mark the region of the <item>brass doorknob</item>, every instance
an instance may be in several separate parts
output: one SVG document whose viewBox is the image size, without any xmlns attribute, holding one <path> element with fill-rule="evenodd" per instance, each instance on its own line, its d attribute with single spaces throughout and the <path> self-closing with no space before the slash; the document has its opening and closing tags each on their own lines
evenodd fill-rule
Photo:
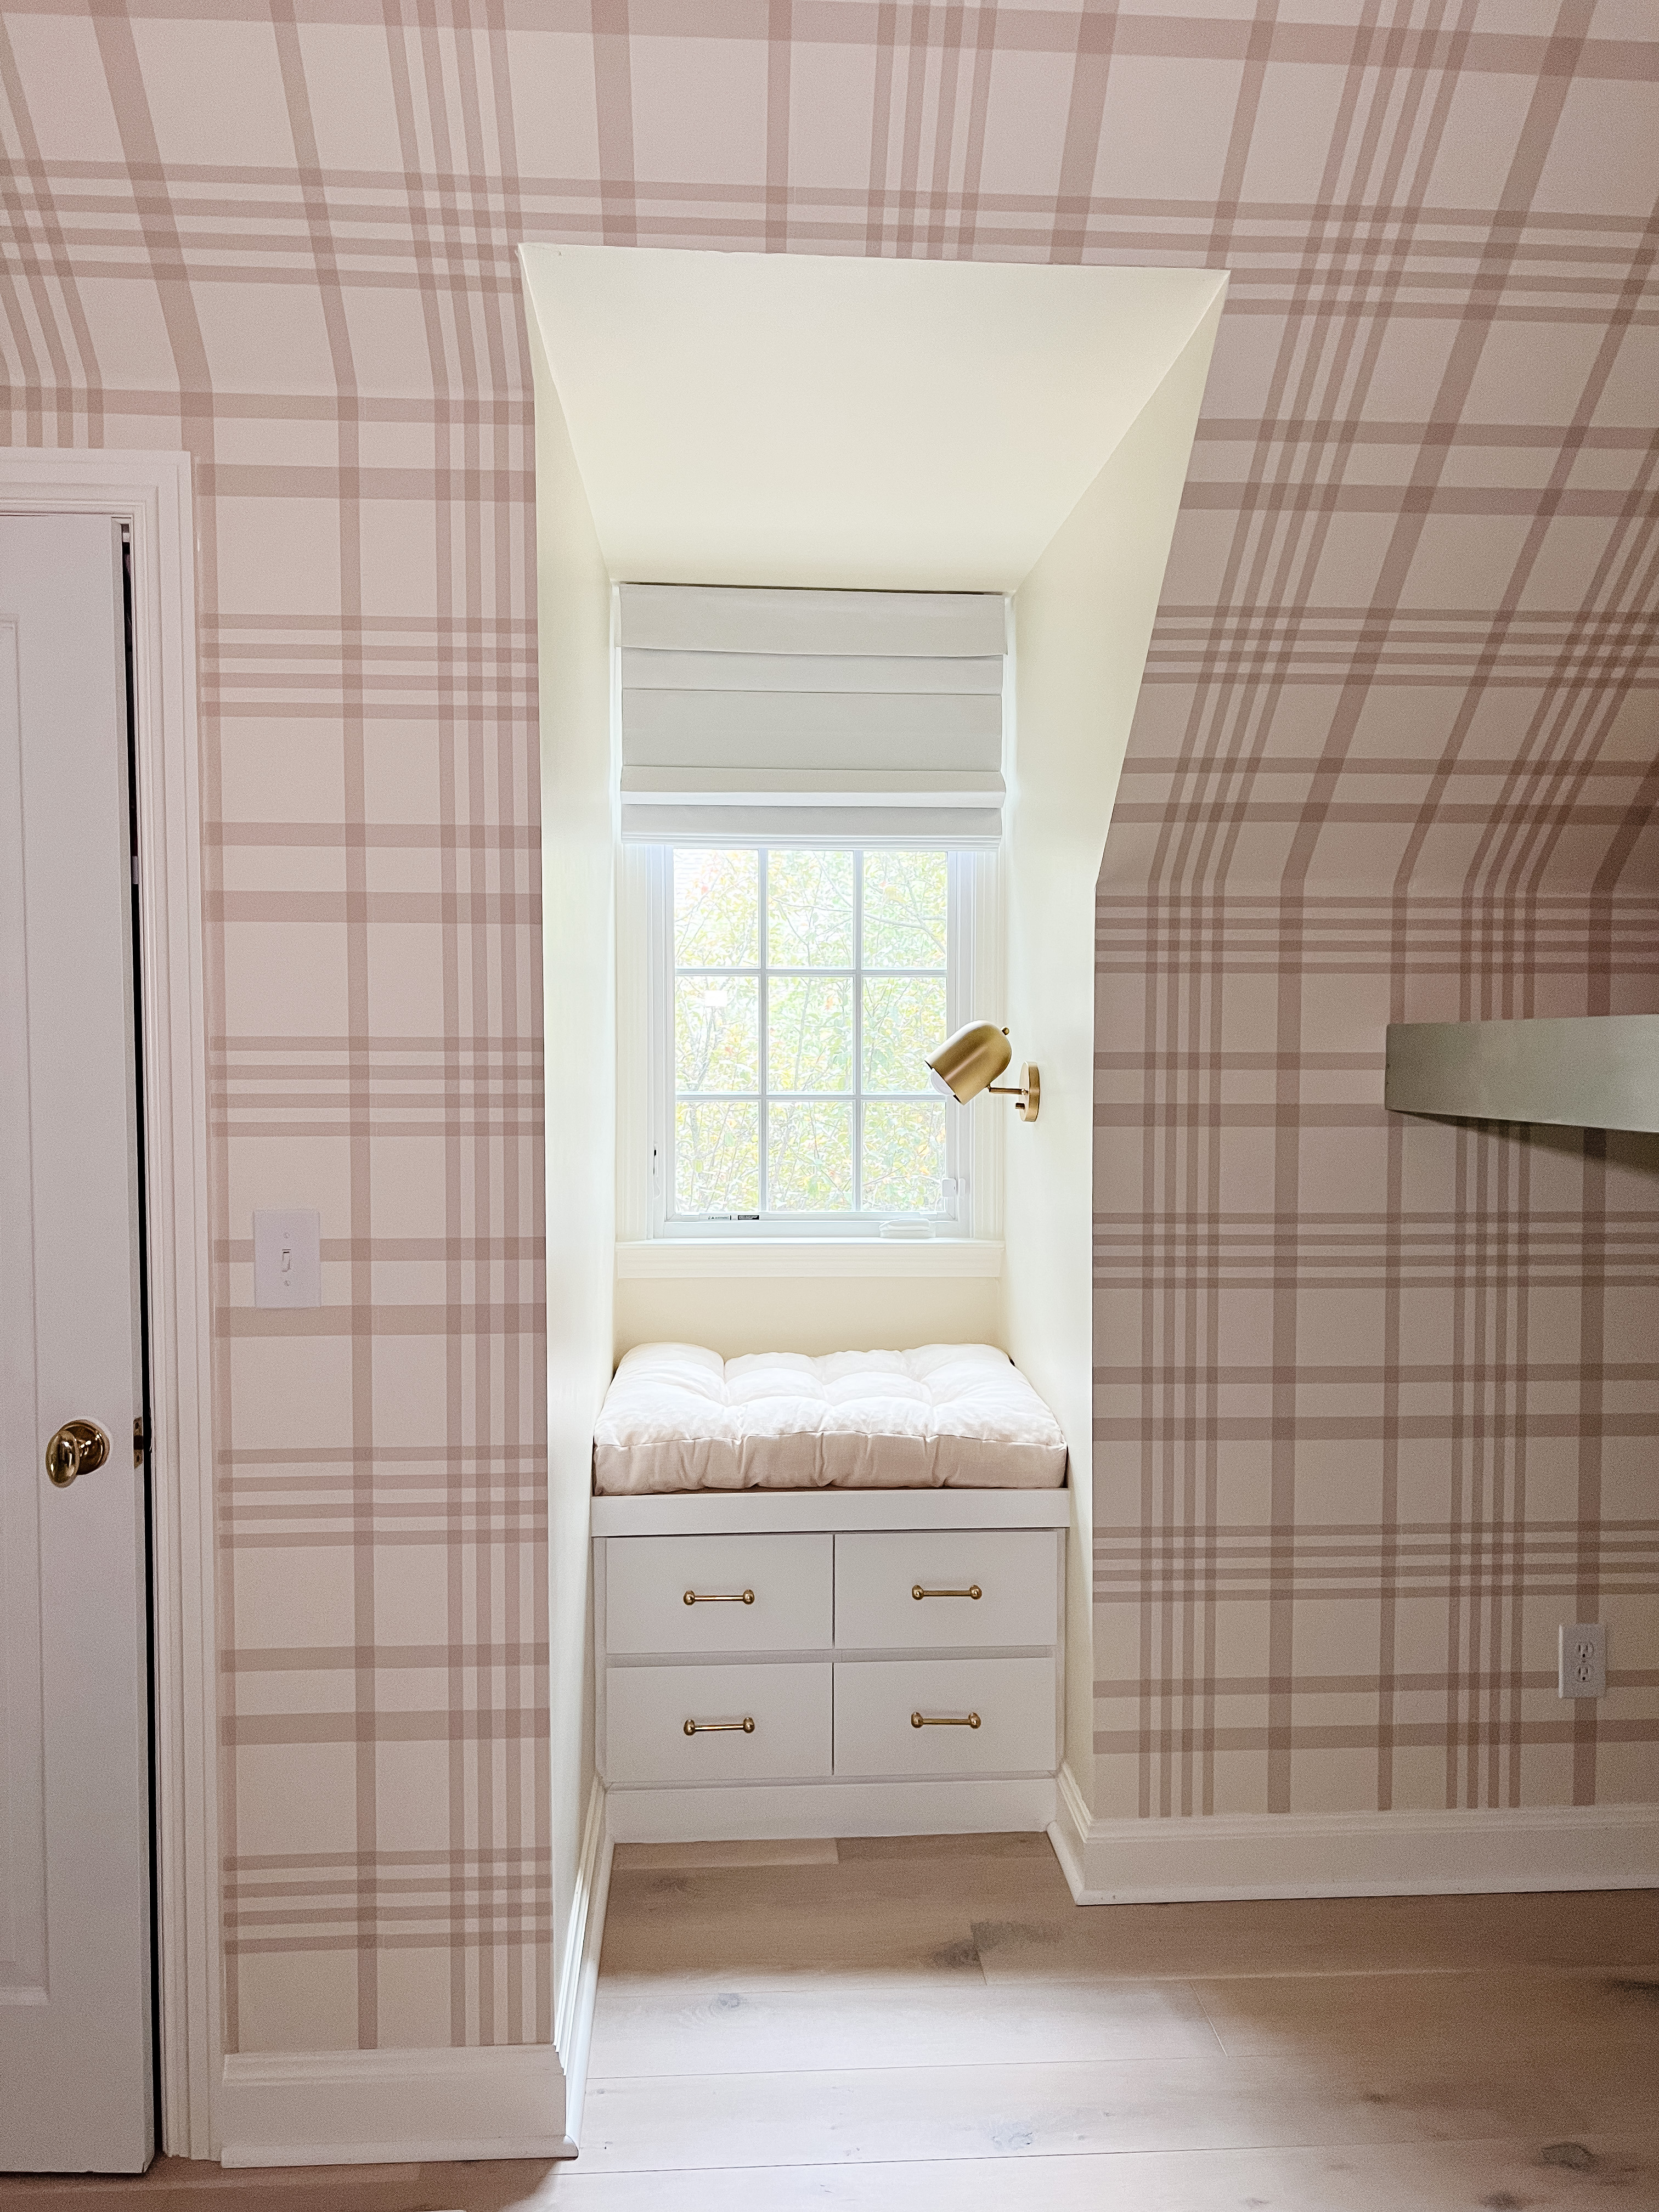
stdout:
<svg viewBox="0 0 1659 2212">
<path fill-rule="evenodd" d="M 45 1455 L 46 1474 L 55 1486 L 68 1487 L 81 1473 L 94 1470 L 104 1464 L 109 1454 L 108 1437 L 94 1423 L 83 1419 L 73 1419 L 62 1425 L 49 1441 Z"/>
</svg>

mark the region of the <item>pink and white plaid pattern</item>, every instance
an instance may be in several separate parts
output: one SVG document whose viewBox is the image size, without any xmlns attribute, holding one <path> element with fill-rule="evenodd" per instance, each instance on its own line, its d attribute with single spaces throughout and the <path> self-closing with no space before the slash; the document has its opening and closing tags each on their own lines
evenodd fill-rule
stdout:
<svg viewBox="0 0 1659 2212">
<path fill-rule="evenodd" d="M 1659 1008 L 1655 862 L 1659 286 L 1659 23 L 1604 8 L 1562 6 L 1498 37 L 1474 9 L 1369 10 L 1361 38 L 1257 19 L 1214 133 L 1216 246 L 1233 280 L 1100 888 L 1097 1194 L 1097 1810 L 1130 1814 L 1615 1802 L 1659 1795 L 1659 1519 L 1653 1492 L 1659 1149 L 1649 1139 L 1401 1121 L 1380 1110 L 1386 1023 Z M 1563 1705 L 1554 1691 L 1559 1622 L 1605 1619 L 1618 1658 L 1605 1702 Z"/>
<path fill-rule="evenodd" d="M 17 0 L 0 24 L 7 393 L 15 442 L 189 446 L 198 468 L 214 1065 L 229 2045 L 245 2050 L 543 2039 L 550 2020 L 532 416 L 513 248 L 520 239 L 1226 266 L 1234 278 L 1102 889 L 1097 1234 L 1101 1810 L 1601 1801 L 1656 1796 L 1654 1152 L 1632 1140 L 1386 1123 L 1378 1108 L 1382 1024 L 1391 1015 L 1653 1006 L 1656 39 L 1649 0 L 1212 0 L 1129 9 L 958 0 Z M 315 1316 L 252 1310 L 248 1213 L 263 1202 L 323 1206 L 325 1306 Z M 1599 1709 L 1553 1698 L 1553 1624 L 1595 1614 L 1613 1623 L 1613 1688 Z"/>
</svg>

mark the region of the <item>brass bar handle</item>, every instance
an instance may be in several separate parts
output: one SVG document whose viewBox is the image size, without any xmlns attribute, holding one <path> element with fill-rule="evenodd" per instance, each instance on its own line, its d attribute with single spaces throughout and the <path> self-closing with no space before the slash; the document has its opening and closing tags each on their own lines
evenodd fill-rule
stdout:
<svg viewBox="0 0 1659 2212">
<path fill-rule="evenodd" d="M 110 1447 L 107 1437 L 96 1424 L 81 1418 L 63 1424 L 48 1441 L 45 1455 L 46 1471 L 52 1486 L 64 1489 L 73 1483 L 81 1473 L 93 1471 L 106 1463 Z"/>
<path fill-rule="evenodd" d="M 756 1730 L 756 1723 L 752 1717 L 746 1717 L 741 1720 L 726 1723 L 703 1723 L 688 1718 L 683 1725 L 685 1736 L 691 1737 L 700 1733 L 740 1732 L 751 1735 Z"/>
<path fill-rule="evenodd" d="M 964 1717 L 927 1717 L 919 1711 L 912 1711 L 911 1726 L 915 1729 L 931 1726 L 962 1726 L 977 1729 L 981 1726 L 981 1717 L 975 1712 L 971 1712 Z"/>
<path fill-rule="evenodd" d="M 973 1601 L 979 1601 L 983 1595 L 980 1585 L 974 1584 L 963 1589 L 927 1589 L 918 1583 L 913 1585 L 911 1594 L 913 1600 L 919 1601 L 927 1598 L 951 1597 L 964 1597 Z"/>
<path fill-rule="evenodd" d="M 687 1607 L 700 1603 L 715 1602 L 720 1603 L 729 1602 L 752 1605 L 755 1601 L 755 1594 L 751 1588 L 739 1593 L 700 1594 L 688 1589 L 684 1594 L 683 1601 Z"/>
</svg>

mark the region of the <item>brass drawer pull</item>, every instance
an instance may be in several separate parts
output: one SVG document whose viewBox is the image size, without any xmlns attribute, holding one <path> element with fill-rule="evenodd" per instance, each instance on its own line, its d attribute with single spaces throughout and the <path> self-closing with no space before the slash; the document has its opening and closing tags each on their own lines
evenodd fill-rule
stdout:
<svg viewBox="0 0 1659 2212">
<path fill-rule="evenodd" d="M 912 1586 L 912 1600 L 920 1601 L 926 1598 L 951 1597 L 963 1597 L 975 1601 L 980 1600 L 983 1595 L 981 1587 L 975 1584 L 962 1589 L 927 1589 L 918 1583 Z"/>
<path fill-rule="evenodd" d="M 975 1729 L 981 1726 L 981 1717 L 975 1711 L 964 1717 L 930 1717 L 915 1711 L 911 1716 L 911 1724 L 915 1729 L 928 1726 L 963 1726 Z"/>
<path fill-rule="evenodd" d="M 714 1602 L 719 1603 L 729 1602 L 752 1605 L 755 1601 L 755 1594 L 751 1589 L 746 1589 L 739 1593 L 702 1594 L 688 1589 L 684 1593 L 683 1603 L 688 1607 L 701 1603 Z"/>
<path fill-rule="evenodd" d="M 752 1717 L 746 1717 L 741 1720 L 726 1723 L 700 1723 L 693 1719 L 687 1719 L 684 1724 L 684 1734 L 690 1738 L 700 1733 L 740 1732 L 752 1735 L 756 1729 L 756 1723 Z M 976 1718 L 973 1725 L 978 1726 Z"/>
</svg>

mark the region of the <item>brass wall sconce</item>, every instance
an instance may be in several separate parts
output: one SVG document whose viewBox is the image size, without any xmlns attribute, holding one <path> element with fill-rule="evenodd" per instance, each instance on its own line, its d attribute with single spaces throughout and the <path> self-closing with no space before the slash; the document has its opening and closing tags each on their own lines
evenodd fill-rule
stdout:
<svg viewBox="0 0 1659 2212">
<path fill-rule="evenodd" d="M 1032 1123 L 1038 1116 L 1040 1100 L 1040 1073 L 1036 1064 L 1023 1064 L 1018 1086 L 1001 1086 L 993 1079 L 1007 1067 L 1012 1057 L 1007 1031 L 988 1022 L 969 1023 L 948 1037 L 927 1062 L 933 1087 L 965 1104 L 982 1092 L 1014 1097 L 1018 1117 Z"/>
</svg>

